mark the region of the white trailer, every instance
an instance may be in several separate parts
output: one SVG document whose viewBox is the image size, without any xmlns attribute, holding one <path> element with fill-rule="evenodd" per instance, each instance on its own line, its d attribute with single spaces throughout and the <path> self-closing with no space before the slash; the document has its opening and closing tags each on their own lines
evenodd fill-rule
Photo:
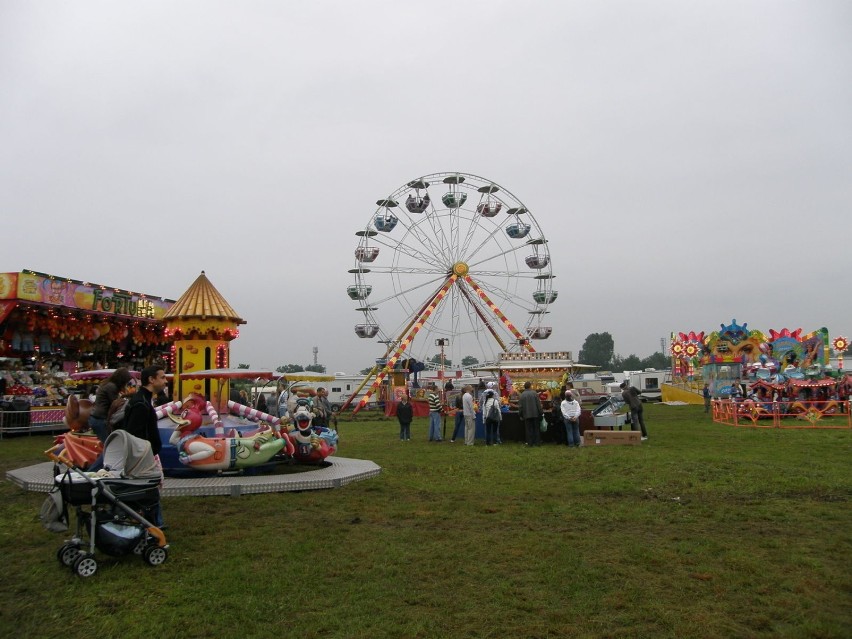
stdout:
<svg viewBox="0 0 852 639">
<path fill-rule="evenodd" d="M 317 385 L 326 387 L 329 390 L 328 399 L 333 411 L 338 411 L 351 396 L 364 380 L 365 375 L 335 375 L 335 381 L 327 382 Z M 356 405 L 364 397 L 371 386 L 372 380 L 366 384 L 362 388 L 352 401 L 350 407 Z M 365 408 L 366 409 L 374 408 L 377 396 L 374 392 Z"/>
<path fill-rule="evenodd" d="M 671 370 L 666 370 L 647 369 L 639 372 L 630 372 L 629 385 L 637 388 L 640 392 L 640 397 L 644 402 L 653 401 L 660 401 L 662 397 L 662 385 L 666 383 L 671 383 Z"/>
</svg>

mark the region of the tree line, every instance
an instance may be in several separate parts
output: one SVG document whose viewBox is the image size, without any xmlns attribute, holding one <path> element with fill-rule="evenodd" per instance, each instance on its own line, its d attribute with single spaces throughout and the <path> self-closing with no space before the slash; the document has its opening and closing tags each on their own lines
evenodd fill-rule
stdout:
<svg viewBox="0 0 852 639">
<path fill-rule="evenodd" d="M 642 370 L 647 368 L 662 369 L 668 368 L 671 362 L 670 357 L 661 352 L 656 352 L 646 358 L 640 358 L 633 353 L 625 357 L 615 353 L 614 340 L 609 332 L 588 334 L 578 355 L 577 363 L 597 366 L 604 370 L 609 370 L 615 372 Z"/>
<path fill-rule="evenodd" d="M 646 358 L 639 358 L 636 354 L 631 354 L 625 357 L 615 352 L 614 340 L 611 334 L 607 332 L 588 334 L 577 357 L 577 363 L 597 366 L 604 370 L 616 372 L 642 370 L 647 368 L 664 369 L 670 367 L 670 357 L 661 352 L 656 352 Z M 301 365 L 297 364 L 284 364 L 275 369 L 279 374 L 294 373 L 306 371 L 310 372 L 325 373 L 327 369 L 324 365 L 318 364 Z M 462 367 L 466 368 L 477 365 L 479 361 L 476 357 L 468 355 L 462 358 L 461 363 Z M 427 361 L 440 366 L 441 359 L 440 354 L 436 354 Z M 451 368 L 453 364 L 452 360 L 444 357 L 444 368 Z M 361 369 L 360 374 L 365 375 L 372 371 L 372 366 Z M 239 364 L 238 368 L 249 368 L 248 364 Z"/>
</svg>

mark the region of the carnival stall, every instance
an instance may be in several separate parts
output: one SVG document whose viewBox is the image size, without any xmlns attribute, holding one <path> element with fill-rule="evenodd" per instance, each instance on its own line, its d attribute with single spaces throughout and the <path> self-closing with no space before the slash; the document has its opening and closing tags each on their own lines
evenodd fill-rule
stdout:
<svg viewBox="0 0 852 639">
<path fill-rule="evenodd" d="M 30 392 L 18 394 L 32 399 L 33 406 L 63 402 L 66 375 L 80 370 L 124 366 L 136 369 L 167 351 L 169 342 L 164 334 L 163 317 L 174 301 L 162 298 L 51 275 L 25 270 L 20 272 L 0 273 L 0 355 L 6 358 L 4 367 L 7 391 L 11 385 L 25 386 Z"/>
<path fill-rule="evenodd" d="M 592 370 L 598 367 L 574 363 L 570 352 L 505 352 L 500 354 L 497 364 L 473 367 L 474 374 L 492 374 L 499 380 L 499 389 L 503 406 L 503 420 L 501 424 L 501 436 L 503 440 L 525 441 L 525 430 L 518 413 L 518 400 L 526 382 L 531 382 L 531 388 L 539 394 L 548 424 L 547 432 L 542 433 L 542 442 L 564 442 L 565 437 L 560 408 L 561 401 L 567 383 L 586 370 Z M 593 418 L 590 411 L 584 410 L 581 416 L 581 430 L 593 427 Z"/>
</svg>

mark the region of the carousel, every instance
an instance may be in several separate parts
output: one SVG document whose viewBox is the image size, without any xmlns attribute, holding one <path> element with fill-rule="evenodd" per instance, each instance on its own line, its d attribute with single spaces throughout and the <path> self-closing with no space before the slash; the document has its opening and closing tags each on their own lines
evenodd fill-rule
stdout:
<svg viewBox="0 0 852 639">
<path fill-rule="evenodd" d="M 157 406 L 158 430 L 162 446 L 159 456 L 165 475 L 183 475 L 270 470 L 279 463 L 326 464 L 337 449 L 338 438 L 335 429 L 314 425 L 313 397 L 306 393 L 299 397 L 299 379 L 283 380 L 275 371 L 228 368 L 230 341 L 239 335 L 238 325 L 245 323 L 233 310 L 202 272 L 190 288 L 171 308 L 164 318 L 165 332 L 173 341 L 167 366 L 175 371 L 169 378 L 175 399 Z M 102 451 L 101 443 L 87 425 L 92 406 L 91 400 L 72 397 L 65 408 L 65 424 L 70 431 L 57 437 L 55 444 L 46 454 L 55 461 L 84 468 L 94 463 Z M 231 398 L 230 386 L 235 380 L 287 384 L 293 399 L 284 415 L 276 416 Z M 72 375 L 80 380 L 105 379 L 112 371 Z M 218 368 L 204 368 L 209 362 L 215 362 Z"/>
</svg>

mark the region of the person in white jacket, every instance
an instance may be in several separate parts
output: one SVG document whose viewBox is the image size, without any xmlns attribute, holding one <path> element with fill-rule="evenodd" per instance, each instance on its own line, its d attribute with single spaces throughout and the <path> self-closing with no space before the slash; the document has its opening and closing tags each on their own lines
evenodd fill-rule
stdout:
<svg viewBox="0 0 852 639">
<path fill-rule="evenodd" d="M 565 399 L 562 401 L 560 406 L 566 431 L 567 442 L 567 446 L 572 447 L 580 447 L 580 437 L 579 424 L 581 409 L 579 402 L 574 397 L 572 392 L 568 391 L 565 395 Z"/>
</svg>

